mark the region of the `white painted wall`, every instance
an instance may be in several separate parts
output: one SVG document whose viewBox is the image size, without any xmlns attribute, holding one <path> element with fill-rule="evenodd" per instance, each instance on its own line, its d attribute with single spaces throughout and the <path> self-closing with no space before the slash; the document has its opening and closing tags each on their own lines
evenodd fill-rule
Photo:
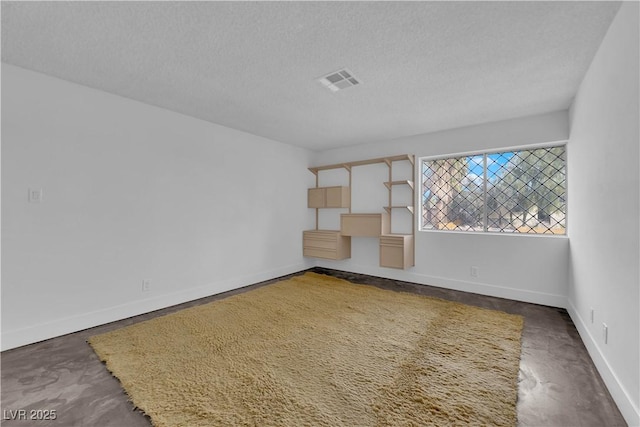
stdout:
<svg viewBox="0 0 640 427">
<path fill-rule="evenodd" d="M 352 238 L 352 258 L 341 262 L 317 261 L 321 266 L 496 296 L 561 307 L 566 305 L 569 245 L 566 237 L 506 235 L 428 231 L 416 233 L 416 266 L 404 271 L 379 267 L 378 238 Z M 564 111 L 422 135 L 321 152 L 314 157 L 315 166 L 407 153 L 421 157 L 531 145 L 568 140 L 568 114 Z M 382 183 L 387 180 L 387 168 L 383 165 L 353 167 L 353 212 L 382 212 L 386 201 L 386 189 Z M 379 189 L 384 201 L 375 206 L 365 206 L 358 200 L 359 188 L 366 187 L 367 194 L 372 192 L 372 184 Z M 479 277 L 473 279 L 470 275 L 470 266 L 479 267 Z M 335 181 L 326 171 L 319 180 Z M 330 218 L 322 218 L 321 227 L 330 222 Z M 394 212 L 394 216 L 405 215 L 402 211 Z M 328 217 L 332 214 L 328 212 L 323 215 Z"/>
<path fill-rule="evenodd" d="M 306 208 L 306 188 L 313 185 L 313 175 L 307 171 L 310 152 L 5 64 L 2 64 L 2 349 L 7 349 L 308 268 L 312 263 L 301 256 L 301 231 L 312 226 L 312 215 Z M 27 203 L 28 188 L 43 188 L 42 203 Z M 141 290 L 142 279 L 152 279 L 152 291 L 144 294 Z"/>
<path fill-rule="evenodd" d="M 636 426 L 640 425 L 640 308 L 639 169 L 639 57 L 639 5 L 635 2 L 624 2 L 600 47 L 581 85 L 571 109 L 571 135 L 568 147 L 571 274 L 569 293 L 569 311 L 591 355 L 628 423 Z M 608 324 L 608 343 L 603 342 L 602 323 Z M 594 323 L 591 322 L 591 308 L 594 308 Z"/>
</svg>

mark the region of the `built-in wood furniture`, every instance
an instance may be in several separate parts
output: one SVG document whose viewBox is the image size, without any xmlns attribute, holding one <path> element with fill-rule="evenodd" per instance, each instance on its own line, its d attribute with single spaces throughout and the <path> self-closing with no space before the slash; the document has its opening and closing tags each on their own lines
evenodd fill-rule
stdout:
<svg viewBox="0 0 640 427">
<path fill-rule="evenodd" d="M 413 155 L 404 155 L 387 157 L 308 168 L 316 177 L 316 187 L 308 189 L 308 208 L 316 208 L 316 229 L 303 232 L 303 256 L 337 260 L 351 258 L 351 237 L 379 237 L 380 253 L 380 266 L 384 267 L 405 269 L 415 265 L 414 252 L 415 221 L 414 216 L 415 195 L 413 178 L 415 165 Z M 388 191 L 388 204 L 381 213 L 351 213 L 351 171 L 352 167 L 368 165 L 385 162 L 389 169 L 388 180 L 383 183 Z M 348 208 L 348 213 L 342 213 L 340 217 L 341 230 L 318 230 L 318 210 L 326 208 Z M 345 168 L 349 175 L 349 186 L 319 187 L 319 171 Z M 394 209 L 407 209 L 411 215 L 411 234 L 395 234 L 391 232 L 391 219 Z M 397 186 L 408 186 L 411 190 L 411 205 L 392 205 L 393 189 Z M 412 166 L 411 176 L 403 180 L 393 180 L 393 163 L 407 160 Z"/>
</svg>

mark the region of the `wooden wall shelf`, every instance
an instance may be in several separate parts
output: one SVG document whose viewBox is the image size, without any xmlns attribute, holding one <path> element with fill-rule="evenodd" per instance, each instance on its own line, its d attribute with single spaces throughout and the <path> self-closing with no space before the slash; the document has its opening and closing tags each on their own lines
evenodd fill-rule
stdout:
<svg viewBox="0 0 640 427">
<path fill-rule="evenodd" d="M 355 166 L 360 166 L 373 164 L 380 163 L 385 163 L 389 165 L 392 162 L 405 160 L 410 161 L 413 166 L 414 162 L 414 155 L 404 154 L 406 155 L 401 155 L 388 157 L 384 157 L 366 160 L 342 163 L 337 164 L 313 167 L 308 168 L 311 172 L 317 175 L 318 171 L 335 169 L 344 168 L 348 170 Z"/>
<path fill-rule="evenodd" d="M 414 212 L 414 206 L 402 205 L 400 206 L 388 206 L 384 207 L 385 210 L 390 213 L 392 209 L 406 209 L 413 214 Z"/>
<path fill-rule="evenodd" d="M 412 189 L 414 189 L 414 182 L 411 180 L 402 180 L 398 181 L 384 182 L 384 185 L 390 190 L 392 186 L 397 185 L 407 185 Z"/>
</svg>

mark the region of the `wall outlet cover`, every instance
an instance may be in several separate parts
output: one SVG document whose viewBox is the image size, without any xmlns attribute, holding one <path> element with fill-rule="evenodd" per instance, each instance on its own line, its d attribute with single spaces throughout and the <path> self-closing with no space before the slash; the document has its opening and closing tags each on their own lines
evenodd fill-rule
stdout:
<svg viewBox="0 0 640 427">
<path fill-rule="evenodd" d="M 472 266 L 470 269 L 470 276 L 475 278 L 479 277 L 479 268 L 476 266 Z"/>
</svg>

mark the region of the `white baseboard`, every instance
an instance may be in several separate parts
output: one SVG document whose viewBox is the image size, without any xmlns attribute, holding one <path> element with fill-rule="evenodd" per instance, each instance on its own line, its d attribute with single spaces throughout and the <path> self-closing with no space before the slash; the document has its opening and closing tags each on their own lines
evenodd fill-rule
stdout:
<svg viewBox="0 0 640 427">
<path fill-rule="evenodd" d="M 566 308 L 567 297 L 563 295 L 545 293 L 521 289 L 511 288 L 484 283 L 458 280 L 441 277 L 425 275 L 407 270 L 396 270 L 363 265 L 355 265 L 351 263 L 347 266 L 334 261 L 330 262 L 326 262 L 319 260 L 315 266 L 331 269 L 343 270 L 351 272 L 427 285 L 478 294 L 555 307 Z"/>
<path fill-rule="evenodd" d="M 597 342 L 589 331 L 587 325 L 578 313 L 578 312 L 570 299 L 567 304 L 567 310 L 581 337 L 596 367 L 607 387 L 613 399 L 616 403 L 625 420 L 630 427 L 640 427 L 640 410 L 618 378 L 598 346 Z"/>
<path fill-rule="evenodd" d="M 272 270 L 213 283 L 206 285 L 152 297 L 142 300 L 137 300 L 116 306 L 53 320 L 19 329 L 7 331 L 2 331 L 0 345 L 2 351 L 30 344 L 119 320 L 220 293 L 305 270 L 312 267 L 306 263 L 301 263 Z"/>
</svg>

